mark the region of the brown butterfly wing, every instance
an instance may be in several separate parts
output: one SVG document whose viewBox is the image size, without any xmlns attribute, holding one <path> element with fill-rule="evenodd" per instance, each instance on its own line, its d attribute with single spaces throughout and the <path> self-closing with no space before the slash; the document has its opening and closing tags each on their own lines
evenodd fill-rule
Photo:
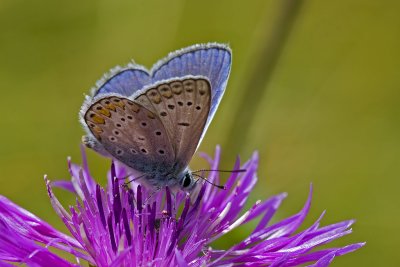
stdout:
<svg viewBox="0 0 400 267">
<path fill-rule="evenodd" d="M 203 78 L 189 77 L 171 80 L 149 89 L 134 99 L 159 116 L 171 141 L 176 158 L 176 169 L 178 172 L 186 168 L 197 148 L 209 114 L 211 101 L 211 87 L 209 81 Z"/>
<path fill-rule="evenodd" d="M 170 141 L 168 134 L 159 116 L 140 104 L 125 98 L 113 96 L 103 98 L 95 102 L 87 111 L 84 116 L 85 121 L 94 136 L 104 147 L 107 152 L 120 161 L 128 166 L 145 173 L 152 173 L 158 170 L 167 170 L 172 168 L 175 160 L 175 153 Z"/>
</svg>

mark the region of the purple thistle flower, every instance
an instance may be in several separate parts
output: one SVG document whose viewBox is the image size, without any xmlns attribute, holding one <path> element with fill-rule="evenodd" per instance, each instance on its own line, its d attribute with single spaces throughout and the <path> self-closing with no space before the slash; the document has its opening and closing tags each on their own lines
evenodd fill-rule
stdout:
<svg viewBox="0 0 400 267">
<path fill-rule="evenodd" d="M 108 185 L 104 188 L 99 186 L 90 175 L 85 155 L 83 151 L 83 167 L 73 164 L 69 161 L 69 169 L 72 177 L 71 181 L 63 181 L 51 182 L 45 178 L 51 202 L 55 210 L 73 236 L 65 235 L 34 215 L 13 203 L 5 197 L 0 196 L 0 266 L 15 266 L 11 263 L 24 263 L 30 266 L 88 266 L 140 266 L 294 266 L 310 263 L 314 266 L 328 266 L 335 257 L 351 252 L 363 246 L 364 242 L 343 247 L 315 250 L 319 246 L 352 232 L 350 228 L 354 221 L 350 220 L 322 227 L 319 225 L 323 215 L 312 225 L 303 231 L 296 232 L 308 213 L 311 202 L 312 189 L 303 208 L 298 213 L 275 224 L 269 223 L 286 194 L 276 195 L 264 201 L 258 201 L 248 210 L 243 212 L 246 201 L 257 180 L 256 175 L 258 157 L 256 153 L 241 167 L 247 170 L 243 173 L 232 173 L 226 184 L 227 190 L 221 190 L 206 183 L 201 186 L 196 194 L 189 195 L 182 191 L 172 192 L 167 188 L 156 192 L 152 189 L 147 189 L 132 181 L 129 187 L 123 186 L 124 181 L 115 177 L 125 177 L 127 173 L 125 168 L 116 162 L 112 164 L 108 177 Z M 236 228 L 257 218 L 261 218 L 255 228 L 246 239 L 226 250 L 219 250 L 212 247 L 212 242 Z M 77 197 L 77 203 L 66 210 L 52 192 L 53 185 L 73 192 Z M 218 169 L 221 149 L 217 148 L 214 159 L 205 156 L 213 169 Z M 55 250 L 63 251 L 73 256 L 76 260 L 71 262 L 58 255 Z M 212 172 L 207 179 L 215 183 L 219 182 L 218 173 Z M 239 160 L 235 164 L 234 169 L 241 168 Z"/>
</svg>

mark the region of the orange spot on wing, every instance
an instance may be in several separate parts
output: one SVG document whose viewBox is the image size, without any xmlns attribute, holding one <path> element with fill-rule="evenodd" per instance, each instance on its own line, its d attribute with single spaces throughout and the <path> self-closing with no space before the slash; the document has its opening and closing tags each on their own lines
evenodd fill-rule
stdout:
<svg viewBox="0 0 400 267">
<path fill-rule="evenodd" d="M 105 122 L 105 120 L 100 116 L 96 114 L 95 116 L 91 117 L 91 120 L 96 123 L 99 124 L 104 124 Z"/>
</svg>

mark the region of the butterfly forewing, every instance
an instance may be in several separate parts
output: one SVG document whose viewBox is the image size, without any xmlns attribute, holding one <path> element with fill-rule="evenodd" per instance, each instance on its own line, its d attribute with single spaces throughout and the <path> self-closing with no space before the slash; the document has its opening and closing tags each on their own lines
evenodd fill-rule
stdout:
<svg viewBox="0 0 400 267">
<path fill-rule="evenodd" d="M 168 167 L 173 166 L 175 158 L 175 153 L 170 141 L 166 130 L 158 115 L 142 105 L 125 98 L 112 96 L 103 98 L 91 105 L 84 117 L 86 123 L 94 136 L 112 156 L 128 166 L 145 173 L 149 173 L 159 170 L 163 170 L 168 171 Z"/>
<path fill-rule="evenodd" d="M 197 77 L 184 77 L 179 79 L 174 79 L 147 90 L 142 94 L 137 96 L 135 100 L 157 114 L 160 118 L 167 132 L 176 156 L 175 163 L 175 167 L 178 172 L 186 167 L 197 148 L 209 114 L 211 99 L 211 87 L 209 81 L 203 78 Z"/>
</svg>

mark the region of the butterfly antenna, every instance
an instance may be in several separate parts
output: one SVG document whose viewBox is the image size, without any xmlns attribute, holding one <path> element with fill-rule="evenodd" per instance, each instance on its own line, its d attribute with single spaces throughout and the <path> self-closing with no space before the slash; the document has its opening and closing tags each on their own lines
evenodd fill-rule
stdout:
<svg viewBox="0 0 400 267">
<path fill-rule="evenodd" d="M 202 179 L 206 182 L 220 189 L 226 190 L 226 186 L 222 185 L 216 184 L 210 181 L 204 177 L 200 175 L 196 174 L 192 172 L 192 175 L 198 177 Z"/>
<path fill-rule="evenodd" d="M 216 172 L 233 173 L 239 173 L 248 171 L 246 169 L 230 170 L 222 170 L 214 169 L 216 170 L 212 169 L 199 169 L 201 170 L 192 171 L 192 173 L 205 172 Z"/>
</svg>

